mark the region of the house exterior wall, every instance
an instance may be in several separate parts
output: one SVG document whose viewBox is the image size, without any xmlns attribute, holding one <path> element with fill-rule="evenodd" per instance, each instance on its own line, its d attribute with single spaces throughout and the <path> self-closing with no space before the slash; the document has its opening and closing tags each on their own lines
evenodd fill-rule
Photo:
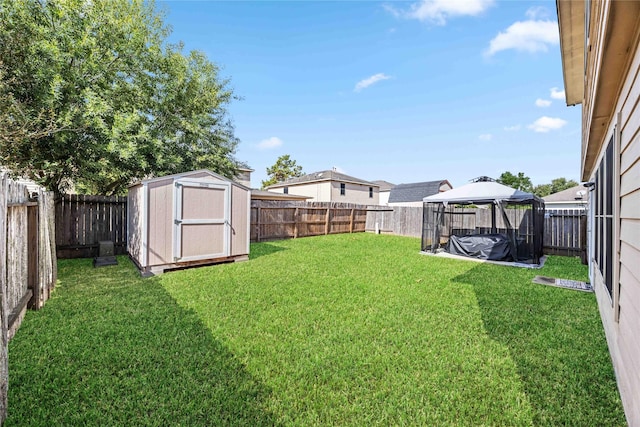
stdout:
<svg viewBox="0 0 640 427">
<path fill-rule="evenodd" d="M 240 184 L 249 188 L 251 187 L 251 172 L 253 171 L 246 169 L 239 169 L 234 181 Z"/>
<path fill-rule="evenodd" d="M 395 206 L 414 207 L 423 207 L 424 202 L 422 201 L 417 201 L 413 202 L 394 202 L 386 204 L 389 206 Z"/>
<path fill-rule="evenodd" d="M 345 195 L 341 195 L 341 181 L 316 181 L 314 182 L 287 185 L 288 192 L 297 195 L 311 197 L 308 201 L 329 202 L 352 203 L 367 205 L 375 205 L 379 204 L 379 187 L 353 183 L 345 182 Z M 270 188 L 269 191 L 281 193 L 284 193 L 284 187 L 279 187 L 275 188 Z M 373 187 L 373 197 L 369 197 L 369 188 Z"/>
<path fill-rule="evenodd" d="M 321 181 L 319 182 L 313 182 L 297 184 L 294 184 L 287 186 L 288 192 L 297 195 L 311 197 L 308 201 L 331 202 L 331 183 L 327 181 Z M 284 187 L 269 189 L 269 191 L 284 193 Z"/>
<path fill-rule="evenodd" d="M 613 184 L 611 190 L 606 190 L 613 199 L 612 230 L 596 228 L 595 192 L 590 193 L 589 223 L 591 248 L 589 256 L 590 276 L 595 292 L 627 419 L 631 426 L 640 426 L 640 328 L 640 209 L 640 82 L 640 30 L 637 26 L 640 10 L 636 2 L 586 2 L 591 6 L 589 28 L 589 43 L 593 48 L 587 55 L 586 79 L 583 106 L 583 154 L 582 163 L 583 177 L 595 182 L 598 177 L 599 165 L 604 157 L 609 143 L 613 144 Z M 610 294 L 594 247 L 600 238 L 612 246 L 612 290 Z M 619 83 L 602 69 L 620 58 L 623 62 L 613 67 L 621 74 Z M 628 46 L 628 61 L 621 55 L 611 56 L 611 46 L 617 46 L 624 50 Z M 603 102 L 607 109 L 607 115 L 602 115 Z M 617 43 L 616 38 L 627 42 Z M 608 103 L 613 93 L 614 98 Z"/>
<path fill-rule="evenodd" d="M 586 202 L 582 203 L 566 202 L 545 202 L 545 210 L 553 210 L 560 209 L 567 210 L 565 209 L 580 211 L 585 211 L 588 205 Z"/>
<path fill-rule="evenodd" d="M 380 191 L 379 194 L 379 200 L 378 204 L 384 206 L 388 205 L 389 198 L 390 194 L 390 190 L 386 191 Z"/>
<path fill-rule="evenodd" d="M 379 202 L 379 187 L 360 184 L 349 183 L 345 183 L 345 194 L 341 196 L 341 182 L 335 181 L 331 181 L 331 197 L 330 201 L 334 202 L 351 203 L 366 205 L 377 205 Z M 373 191 L 372 197 L 369 197 L 370 192 L 369 191 L 371 187 Z"/>
</svg>

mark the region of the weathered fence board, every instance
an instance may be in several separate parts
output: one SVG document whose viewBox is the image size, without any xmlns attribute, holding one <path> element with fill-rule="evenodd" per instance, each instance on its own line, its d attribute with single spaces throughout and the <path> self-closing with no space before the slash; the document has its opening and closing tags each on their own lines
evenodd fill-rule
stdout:
<svg viewBox="0 0 640 427">
<path fill-rule="evenodd" d="M 566 210 L 547 210 L 545 214 L 544 243 L 545 253 L 570 256 L 580 256 L 586 259 L 586 223 L 587 219 L 585 211 L 565 209 Z"/>
<path fill-rule="evenodd" d="M 118 196 L 66 195 L 56 201 L 55 211 L 56 235 L 56 246 L 58 258 L 70 258 L 93 257 L 97 256 L 98 242 L 104 240 L 113 241 L 116 254 L 126 254 L 127 224 L 126 218 L 127 212 L 127 197 Z"/>
<path fill-rule="evenodd" d="M 0 363 L 0 425 L 6 417 L 7 402 L 8 369 L 7 348 L 8 342 L 18 329 L 28 307 L 38 309 L 48 299 L 56 280 L 56 261 L 54 247 L 53 194 L 38 189 L 34 196 L 29 194 L 26 186 L 13 181 L 4 174 L 0 174 L 0 261 Z"/>
<path fill-rule="evenodd" d="M 350 204 L 331 202 L 301 202 L 279 201 L 256 201 L 251 203 L 251 241 L 256 242 L 271 240 L 312 236 L 329 234 L 363 232 L 365 228 L 367 207 L 363 205 Z"/>
<path fill-rule="evenodd" d="M 6 418 L 7 412 L 8 370 L 8 329 L 7 325 L 8 315 L 7 300 L 5 294 L 7 274 L 6 250 L 7 244 L 7 225 L 6 221 L 7 215 L 7 195 L 8 179 L 5 174 L 0 174 L 0 276 L 0 424 L 2 424 Z"/>
</svg>

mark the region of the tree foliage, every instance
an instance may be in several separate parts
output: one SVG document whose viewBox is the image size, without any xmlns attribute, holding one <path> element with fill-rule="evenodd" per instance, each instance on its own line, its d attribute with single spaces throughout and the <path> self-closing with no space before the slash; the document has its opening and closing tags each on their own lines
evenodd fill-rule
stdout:
<svg viewBox="0 0 640 427">
<path fill-rule="evenodd" d="M 271 185 L 284 181 L 289 178 L 303 176 L 302 166 L 297 165 L 296 161 L 290 158 L 289 154 L 283 155 L 278 158 L 273 166 L 266 168 L 267 173 L 269 177 L 268 179 L 262 181 L 262 187 L 263 189 Z"/>
<path fill-rule="evenodd" d="M 564 177 L 560 177 L 552 180 L 550 184 L 543 184 L 535 186 L 533 190 L 534 194 L 538 195 L 540 197 L 544 197 L 576 186 L 579 184 L 574 180 L 568 180 Z"/>
<path fill-rule="evenodd" d="M 532 192 L 533 188 L 530 178 L 525 175 L 521 172 L 515 175 L 507 171 L 503 172 L 497 180 L 497 182 L 516 189 L 527 192 Z"/>
<path fill-rule="evenodd" d="M 0 0 L 0 162 L 15 173 L 29 178 L 61 194 L 72 184 L 78 189 L 104 194 L 121 193 L 132 180 L 207 167 L 230 178 L 235 174 L 237 165 L 234 155 L 238 141 L 226 109 L 234 97 L 228 81 L 219 77 L 219 68 L 199 52 L 184 53 L 182 44 L 172 45 L 165 42 L 170 32 L 152 2 L 140 0 Z"/>
</svg>

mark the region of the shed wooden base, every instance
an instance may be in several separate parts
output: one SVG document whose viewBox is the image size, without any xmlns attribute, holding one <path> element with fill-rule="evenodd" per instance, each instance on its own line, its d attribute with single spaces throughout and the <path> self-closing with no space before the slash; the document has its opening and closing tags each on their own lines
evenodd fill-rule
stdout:
<svg viewBox="0 0 640 427">
<path fill-rule="evenodd" d="M 226 263 L 245 261 L 249 259 L 248 253 L 247 255 L 232 256 L 228 257 L 195 261 L 182 262 L 152 266 L 142 267 L 134 258 L 130 257 L 131 259 L 138 268 L 143 277 L 149 277 L 161 274 L 169 271 L 197 267 Z"/>
</svg>

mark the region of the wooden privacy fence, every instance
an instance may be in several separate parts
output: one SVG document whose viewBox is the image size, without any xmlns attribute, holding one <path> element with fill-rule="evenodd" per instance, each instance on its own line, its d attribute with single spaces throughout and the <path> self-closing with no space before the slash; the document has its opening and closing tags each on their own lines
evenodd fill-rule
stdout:
<svg viewBox="0 0 640 427">
<path fill-rule="evenodd" d="M 363 205 L 331 202 L 301 202 L 279 201 L 264 201 L 254 200 L 251 204 L 251 242 L 331 234 L 361 232 L 365 231 L 367 207 Z"/>
<path fill-rule="evenodd" d="M 577 210 L 565 209 L 563 210 L 546 210 L 545 215 L 544 242 L 544 248 L 546 253 L 570 256 L 580 256 L 585 264 L 587 260 L 586 247 L 587 235 L 587 218 L 585 210 Z"/>
<path fill-rule="evenodd" d="M 586 257 L 586 212 L 571 210 L 546 210 L 545 217 L 543 245 L 545 253 L 569 256 L 579 256 Z M 423 207 L 404 207 L 400 206 L 388 207 L 380 206 L 371 208 L 367 213 L 366 220 L 366 231 L 392 234 L 415 237 L 421 237 L 423 224 Z M 473 209 L 467 208 L 445 217 L 445 221 L 454 221 L 453 231 L 484 230 L 491 227 L 490 209 Z M 513 227 L 526 227 L 528 216 L 520 213 L 518 209 L 508 209 L 507 214 Z M 504 227 L 502 218 L 498 215 L 497 220 L 499 229 Z"/>
<path fill-rule="evenodd" d="M 59 258 L 84 258 L 97 256 L 98 242 L 105 240 L 113 241 L 115 254 L 126 254 L 127 236 L 127 198 L 122 196 L 65 195 L 61 198 L 57 199 L 55 204 L 56 238 L 57 254 Z"/>
<path fill-rule="evenodd" d="M 399 206 L 389 207 L 379 206 L 371 209 L 367 212 L 366 223 L 366 231 L 415 237 L 421 237 L 422 233 L 423 207 L 407 207 Z"/>
<path fill-rule="evenodd" d="M 0 424 L 5 419 L 7 406 L 8 365 L 7 350 L 8 342 L 18 329 L 27 308 L 38 309 L 46 302 L 55 284 L 57 274 L 55 248 L 54 210 L 53 195 L 39 188 L 31 198 L 26 186 L 13 181 L 4 174 L 0 174 L 0 395 Z"/>
</svg>

